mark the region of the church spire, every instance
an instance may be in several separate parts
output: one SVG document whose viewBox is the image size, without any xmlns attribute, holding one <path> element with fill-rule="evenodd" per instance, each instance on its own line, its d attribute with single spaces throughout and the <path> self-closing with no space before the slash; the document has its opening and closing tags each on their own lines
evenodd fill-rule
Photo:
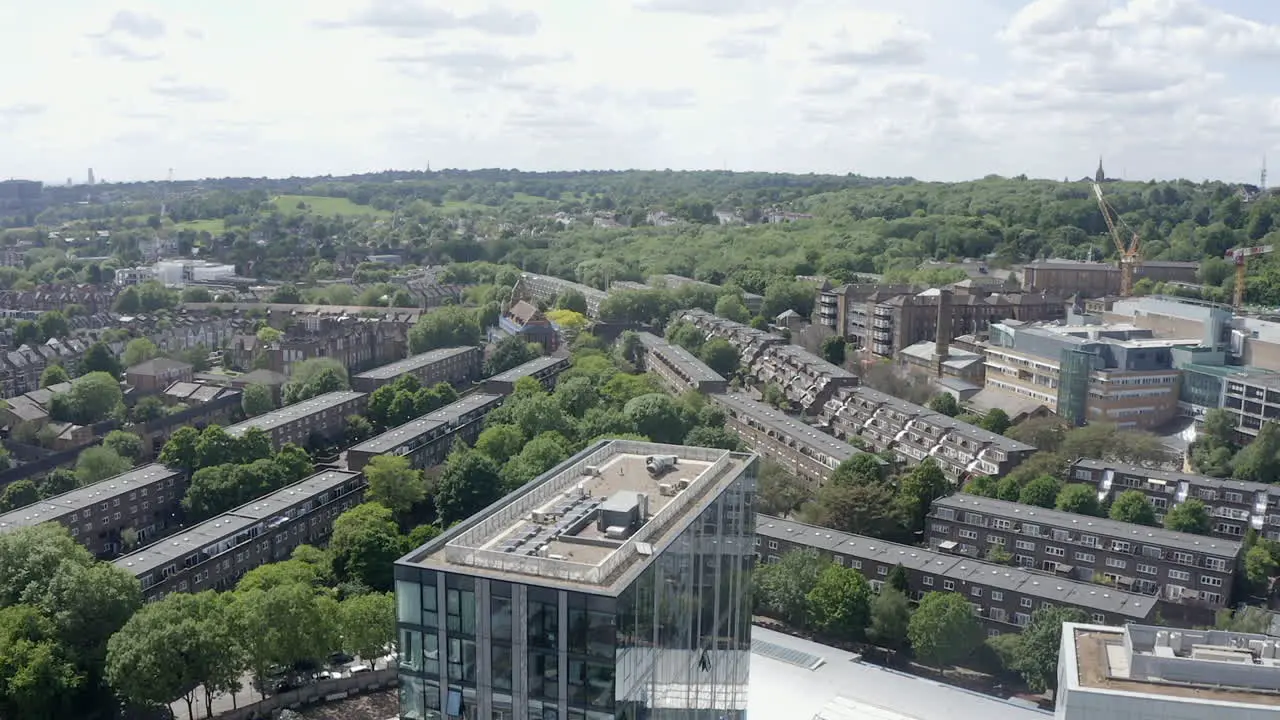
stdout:
<svg viewBox="0 0 1280 720">
<path fill-rule="evenodd" d="M 1100 154 L 1099 161 L 1097 170 L 1095 174 L 1095 182 L 1101 183 L 1105 181 L 1106 177 L 1103 167 L 1102 161 L 1102 157 Z"/>
</svg>

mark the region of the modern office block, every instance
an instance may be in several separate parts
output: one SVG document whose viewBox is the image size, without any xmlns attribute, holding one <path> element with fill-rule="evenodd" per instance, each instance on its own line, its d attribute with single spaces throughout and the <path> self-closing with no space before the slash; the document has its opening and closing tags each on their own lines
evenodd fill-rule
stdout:
<svg viewBox="0 0 1280 720">
<path fill-rule="evenodd" d="M 374 456 L 388 454 L 408 456 L 412 468 L 423 469 L 442 463 L 457 439 L 472 445 L 480 432 L 483 418 L 503 401 L 503 396 L 481 393 L 473 393 L 451 404 L 369 439 L 350 448 L 347 453 L 348 468 L 360 472 Z"/>
<path fill-rule="evenodd" d="M 396 562 L 395 571 L 399 626 L 401 718 L 416 720 L 467 719 L 570 720 L 709 718 L 739 720 L 745 717 L 750 644 L 754 517 L 751 511 L 758 465 L 757 456 L 721 450 L 604 439 Z"/>
<path fill-rule="evenodd" d="M 384 385 L 392 384 L 405 375 L 411 375 L 424 385 L 430 386 L 440 382 L 458 384 L 472 381 L 480 375 L 482 352 L 475 345 L 437 349 L 388 364 L 351 377 L 351 385 L 354 390 L 371 393 Z"/>
</svg>

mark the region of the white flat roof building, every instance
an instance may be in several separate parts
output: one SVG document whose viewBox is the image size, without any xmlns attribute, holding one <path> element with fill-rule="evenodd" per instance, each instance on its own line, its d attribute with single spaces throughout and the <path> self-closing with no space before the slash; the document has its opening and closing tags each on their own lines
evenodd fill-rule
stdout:
<svg viewBox="0 0 1280 720">
<path fill-rule="evenodd" d="M 1121 627 L 1066 623 L 1063 629 L 1058 666 L 1058 686 L 1055 716 L 1058 720 L 1270 720 L 1280 717 L 1280 637 L 1213 630 L 1190 630 L 1131 624 Z"/>
</svg>

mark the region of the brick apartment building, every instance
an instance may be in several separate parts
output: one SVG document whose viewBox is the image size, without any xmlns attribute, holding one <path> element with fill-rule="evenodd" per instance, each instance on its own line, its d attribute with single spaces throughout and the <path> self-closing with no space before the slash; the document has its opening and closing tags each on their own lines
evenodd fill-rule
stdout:
<svg viewBox="0 0 1280 720">
<path fill-rule="evenodd" d="M 956 495 L 934 501 L 925 533 L 930 547 L 973 557 L 985 556 L 994 545 L 1012 555 L 1017 566 L 1039 570 L 1086 582 L 1101 582 L 1143 595 L 1157 597 L 1164 602 L 1220 609 L 1229 601 L 1241 543 L 1172 531 L 969 495 Z"/>
<path fill-rule="evenodd" d="M 411 375 L 426 387 L 442 382 L 457 385 L 470 382 L 479 376 L 482 362 L 482 352 L 475 345 L 437 349 L 384 365 L 351 377 L 352 389 L 362 392 L 371 393 L 384 385 L 393 383 L 404 375 Z"/>
<path fill-rule="evenodd" d="M 174 383 L 183 382 L 191 382 L 193 378 L 193 366 L 187 363 L 162 357 L 158 357 L 128 368 L 125 373 L 126 382 L 138 392 L 144 394 L 154 394 L 162 392 Z"/>
<path fill-rule="evenodd" d="M 472 393 L 448 405 L 351 447 L 347 452 L 348 468 L 361 472 L 373 457 L 386 454 L 406 456 L 414 469 L 425 469 L 442 463 L 458 440 L 473 445 L 481 430 L 484 418 L 505 400 L 501 395 L 478 393 Z"/>
<path fill-rule="evenodd" d="M 517 381 L 527 376 L 536 379 L 547 389 L 553 388 L 559 375 L 571 366 L 571 358 L 565 357 L 546 356 L 529 361 L 519 366 L 485 379 L 481 387 L 483 392 L 492 394 L 507 395 L 511 394 Z"/>
<path fill-rule="evenodd" d="M 247 571 L 264 564 L 288 559 L 294 549 L 303 544 L 321 545 L 329 537 L 335 517 L 362 501 L 366 483 L 362 473 L 337 470 L 326 470 L 209 520 L 183 530 L 172 537 L 115 560 L 114 564 L 139 579 L 145 602 L 157 601 L 172 592 L 193 592 L 230 589 Z"/>
<path fill-rule="evenodd" d="M 346 417 L 353 414 L 363 415 L 369 397 L 366 393 L 351 391 L 336 391 L 317 396 L 244 421 L 226 428 L 227 434 L 237 438 L 250 428 L 259 428 L 268 434 L 275 449 L 289 443 L 305 447 L 314 435 L 331 441 L 340 438 L 344 431 Z"/>
<path fill-rule="evenodd" d="M 136 467 L 125 473 L 0 515 L 0 533 L 46 522 L 57 522 L 68 528 L 69 533 L 97 557 L 111 556 L 125 550 L 125 530 L 134 531 L 138 543 L 161 537 L 181 525 L 181 501 L 187 488 L 187 478 L 182 471 L 157 464 Z"/>
<path fill-rule="evenodd" d="M 966 597 L 990 635 L 1019 631 L 1028 624 L 1034 611 L 1054 607 L 1075 607 L 1087 612 L 1093 621 L 1120 624 L 1133 621 L 1150 621 L 1156 617 L 1157 605 L 1153 598 L 1055 576 L 913 546 L 902 545 L 759 514 L 756 521 L 756 552 L 760 563 L 776 562 L 788 552 L 802 549 L 815 551 L 824 559 L 860 571 L 878 593 L 895 567 L 900 566 L 906 571 L 911 599 L 920 600 L 927 592 L 956 592 Z"/>
<path fill-rule="evenodd" d="M 523 272 L 512 293 L 512 299 L 522 299 L 550 304 L 560 295 L 568 291 L 577 292 L 585 298 L 587 305 L 587 315 L 592 318 L 598 318 L 600 305 L 607 296 L 605 292 L 586 285 L 552 276 Z"/>
<path fill-rule="evenodd" d="M 512 304 L 500 313 L 497 326 L 490 329 L 490 342 L 498 342 L 508 337 L 520 337 L 524 342 L 541 345 L 543 353 L 551 353 L 559 349 L 561 342 L 560 333 L 555 325 L 533 304 L 527 301 L 521 300 Z"/>
<path fill-rule="evenodd" d="M 1052 292 L 1067 295 L 1077 294 L 1088 297 L 1115 295 L 1120 292 L 1121 274 L 1116 264 L 1058 259 L 1045 259 L 1026 264 L 1022 269 L 1022 287 L 1027 290 Z M 1135 283 L 1145 278 L 1155 282 L 1175 282 L 1198 283 L 1199 262 L 1144 261 L 1135 270 Z"/>
<path fill-rule="evenodd" d="M 679 394 L 691 389 L 703 393 L 721 393 L 727 391 L 728 383 L 725 378 L 717 373 L 683 347 L 669 343 L 664 339 L 650 333 L 638 333 L 642 348 L 640 363 L 643 369 L 656 375 L 671 392 Z"/>
</svg>

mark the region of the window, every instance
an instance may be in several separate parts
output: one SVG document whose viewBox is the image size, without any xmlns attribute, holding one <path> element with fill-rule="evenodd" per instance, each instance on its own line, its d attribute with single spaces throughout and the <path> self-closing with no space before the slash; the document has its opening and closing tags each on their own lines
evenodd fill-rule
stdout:
<svg viewBox="0 0 1280 720">
<path fill-rule="evenodd" d="M 1178 563 L 1190 565 L 1194 564 L 1194 559 L 1192 553 L 1178 552 L 1173 552 L 1173 560 Z"/>
<path fill-rule="evenodd" d="M 1046 546 L 1045 551 L 1046 554 L 1052 557 L 1065 557 L 1065 549 L 1059 547 L 1051 546 Z"/>
<path fill-rule="evenodd" d="M 778 548 L 778 544 L 776 540 L 768 540 L 768 549 L 772 550 L 776 550 Z"/>
<path fill-rule="evenodd" d="M 1096 561 L 1095 555 L 1091 553 L 1080 552 L 1078 551 L 1074 553 L 1074 560 L 1077 562 L 1091 564 Z"/>
<path fill-rule="evenodd" d="M 928 587 L 932 587 L 934 584 L 934 578 L 931 576 L 923 576 L 921 581 L 923 586 Z"/>
<path fill-rule="evenodd" d="M 1111 550 L 1115 552 L 1124 553 L 1130 553 L 1131 544 L 1127 541 L 1113 540 L 1111 544 Z"/>
<path fill-rule="evenodd" d="M 1033 603 L 1032 599 L 1026 597 L 1020 599 L 1020 607 L 1025 608 L 1029 608 L 1033 607 Z"/>
<path fill-rule="evenodd" d="M 1018 540 L 1015 544 L 1016 549 L 1026 551 L 1035 551 L 1036 547 L 1035 543 L 1030 541 Z"/>
<path fill-rule="evenodd" d="M 1222 572 L 1226 572 L 1226 561 L 1221 558 L 1215 558 L 1207 557 L 1205 560 L 1205 567 L 1211 570 Z"/>
<path fill-rule="evenodd" d="M 931 528 L 934 533 L 944 535 L 950 534 L 950 526 L 946 524 L 940 523 L 932 523 Z"/>
<path fill-rule="evenodd" d="M 1156 575 L 1158 571 L 1157 567 L 1153 565 L 1141 563 L 1136 563 L 1136 571 L 1141 574 Z"/>
<path fill-rule="evenodd" d="M 887 575 L 888 571 L 888 567 L 884 565 L 880 565 L 877 569 L 877 575 L 882 577 Z"/>
<path fill-rule="evenodd" d="M 971 596 L 980 598 L 983 594 L 983 588 L 979 587 L 971 587 Z"/>
<path fill-rule="evenodd" d="M 1038 525 L 1032 524 L 1022 524 L 1022 533 L 1029 536 L 1039 536 L 1039 529 Z"/>
<path fill-rule="evenodd" d="M 1212 576 L 1202 575 L 1200 578 L 1200 584 L 1212 587 L 1222 587 L 1223 583 L 1222 578 Z"/>
<path fill-rule="evenodd" d="M 1094 613 L 1091 615 L 1091 619 L 1094 623 L 1101 624 L 1105 622 L 1105 618 L 1104 614 L 1100 613 Z"/>
<path fill-rule="evenodd" d="M 972 539 L 976 540 L 978 536 L 977 531 L 961 528 L 957 533 L 960 538 L 967 539 Z"/>
<path fill-rule="evenodd" d="M 1095 548 L 1099 546 L 1098 539 L 1096 536 L 1088 535 L 1081 535 L 1079 540 L 1082 545 Z"/>
<path fill-rule="evenodd" d="M 1108 557 L 1106 560 L 1106 566 L 1110 568 L 1123 569 L 1127 568 L 1127 561 L 1120 559 Z"/>
<path fill-rule="evenodd" d="M 1002 536 L 989 534 L 987 537 L 988 544 L 1004 547 L 1006 544 L 1006 538 Z"/>
<path fill-rule="evenodd" d="M 855 559 L 851 559 L 849 567 L 860 570 L 862 568 L 862 564 L 861 560 Z"/>
<path fill-rule="evenodd" d="M 1188 571 L 1172 570 L 1172 569 L 1168 571 L 1168 579 L 1180 581 L 1188 581 L 1191 579 L 1191 575 Z"/>
<path fill-rule="evenodd" d="M 943 587 L 945 591 L 954 591 L 955 585 L 954 581 L 949 579 L 945 579 L 943 583 Z"/>
<path fill-rule="evenodd" d="M 1025 626 L 1029 624 L 1031 618 L 1029 614 L 1023 613 L 1014 613 L 1014 623 L 1019 626 Z"/>
</svg>

